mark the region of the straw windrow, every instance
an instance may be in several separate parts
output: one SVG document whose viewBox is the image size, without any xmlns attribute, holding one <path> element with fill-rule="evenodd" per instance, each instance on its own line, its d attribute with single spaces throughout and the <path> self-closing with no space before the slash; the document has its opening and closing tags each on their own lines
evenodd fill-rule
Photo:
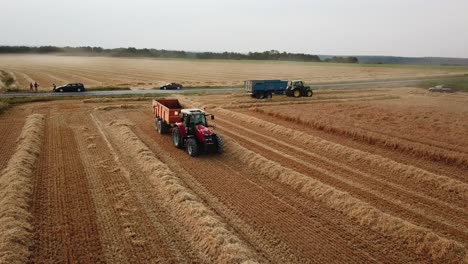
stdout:
<svg viewBox="0 0 468 264">
<path fill-rule="evenodd" d="M 32 176 L 35 164 L 38 158 L 41 148 L 44 129 L 44 116 L 39 114 L 33 114 L 28 117 L 23 128 L 20 136 L 17 141 L 17 149 L 10 159 L 6 168 L 0 173 L 0 263 L 25 263 L 28 261 L 30 254 L 29 248 L 32 243 L 32 234 L 31 215 L 28 211 L 32 193 Z"/>
</svg>

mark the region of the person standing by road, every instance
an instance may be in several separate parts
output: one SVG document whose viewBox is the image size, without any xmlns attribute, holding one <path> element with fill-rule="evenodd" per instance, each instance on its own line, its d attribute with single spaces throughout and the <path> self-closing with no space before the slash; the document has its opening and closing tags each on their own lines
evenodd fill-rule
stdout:
<svg viewBox="0 0 468 264">
<path fill-rule="evenodd" d="M 53 90 L 55 91 L 56 88 L 56 84 L 54 82 L 53 84 Z"/>
<path fill-rule="evenodd" d="M 38 86 L 37 82 L 34 83 L 35 92 L 39 91 L 38 90 L 38 88 L 39 84 Z"/>
<path fill-rule="evenodd" d="M 30 86 L 30 90 L 32 93 L 33 89 L 33 85 L 31 81 L 29 85 Z"/>
</svg>

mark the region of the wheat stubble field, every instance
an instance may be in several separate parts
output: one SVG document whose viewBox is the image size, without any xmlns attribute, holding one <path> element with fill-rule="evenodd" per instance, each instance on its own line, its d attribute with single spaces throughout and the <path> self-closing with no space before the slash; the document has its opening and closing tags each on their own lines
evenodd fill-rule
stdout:
<svg viewBox="0 0 468 264">
<path fill-rule="evenodd" d="M 14 77 L 19 88 L 28 90 L 29 83 L 38 82 L 40 91 L 50 91 L 53 84 L 59 85 L 78 82 L 83 83 L 87 88 L 113 86 L 140 88 L 152 88 L 168 82 L 177 82 L 187 86 L 197 87 L 222 86 L 235 86 L 242 85 L 244 80 L 253 79 L 300 79 L 310 83 L 338 82 L 413 78 L 435 76 L 447 76 L 463 74 L 468 72 L 467 67 L 433 66 L 429 67 L 419 66 L 387 66 L 289 62 L 217 60 L 181 60 L 159 59 L 128 58 L 91 57 L 40 55 L 0 55 L 0 69 L 11 73 Z"/>
<path fill-rule="evenodd" d="M 154 130 L 150 102 L 113 99 L 93 99 L 34 103 L 17 106 L 0 116 L 0 262 L 5 263 L 267 263 L 467 263 L 468 235 L 468 96 L 464 94 L 431 95 L 420 89 L 407 88 L 377 89 L 320 90 L 310 99 L 298 99 L 276 96 L 270 101 L 256 101 L 243 94 L 213 95 L 178 97 L 186 107 L 199 107 L 217 116 L 213 123 L 226 142 L 226 153 L 193 158 L 173 146 L 169 135 L 160 135 Z"/>
</svg>

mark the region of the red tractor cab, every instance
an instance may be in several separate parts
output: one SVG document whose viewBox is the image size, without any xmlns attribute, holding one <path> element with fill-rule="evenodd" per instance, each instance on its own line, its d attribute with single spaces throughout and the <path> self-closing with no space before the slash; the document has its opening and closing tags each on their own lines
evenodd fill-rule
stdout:
<svg viewBox="0 0 468 264">
<path fill-rule="evenodd" d="M 207 122 L 207 116 L 210 116 L 213 121 L 215 116 L 206 114 L 205 112 L 199 109 L 182 109 L 180 115 L 181 115 L 180 122 L 176 122 L 172 132 L 172 140 L 175 147 L 182 148 L 186 147 L 187 153 L 191 156 L 197 156 L 200 152 L 215 153 L 222 153 L 224 150 L 223 142 L 220 136 L 209 129 L 208 127 L 210 127 Z"/>
</svg>

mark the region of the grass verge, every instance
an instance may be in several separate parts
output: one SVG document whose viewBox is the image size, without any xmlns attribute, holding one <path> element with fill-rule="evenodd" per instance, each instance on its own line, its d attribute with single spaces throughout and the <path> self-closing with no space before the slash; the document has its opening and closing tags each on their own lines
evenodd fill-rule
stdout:
<svg viewBox="0 0 468 264">
<path fill-rule="evenodd" d="M 468 75 L 466 75 L 462 77 L 451 78 L 447 78 L 432 80 L 425 81 L 421 83 L 418 87 L 427 89 L 434 86 L 443 84 L 454 88 L 458 91 L 464 92 L 468 92 Z"/>
</svg>

